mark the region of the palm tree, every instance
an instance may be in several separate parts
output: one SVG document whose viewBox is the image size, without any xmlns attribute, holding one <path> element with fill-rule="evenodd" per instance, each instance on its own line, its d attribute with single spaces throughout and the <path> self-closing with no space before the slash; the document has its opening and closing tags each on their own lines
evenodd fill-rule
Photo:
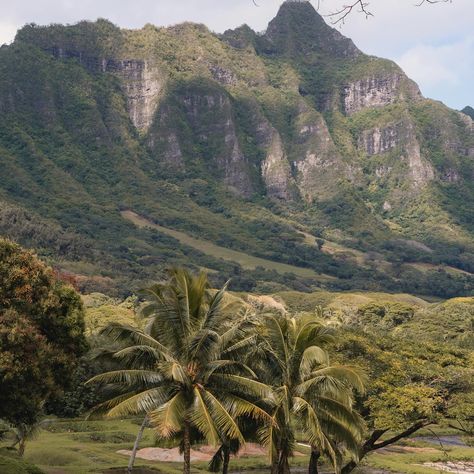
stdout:
<svg viewBox="0 0 474 474">
<path fill-rule="evenodd" d="M 312 448 L 311 465 L 311 472 L 317 472 L 317 459 L 321 453 L 328 454 L 336 468 L 340 462 L 340 452 L 337 444 L 344 443 L 347 448 L 356 451 L 357 442 L 361 436 L 362 420 L 352 408 L 352 389 L 363 390 L 364 379 L 359 370 L 351 366 L 330 365 L 327 352 L 320 346 L 334 339 L 328 330 L 309 315 L 293 318 L 282 316 L 268 315 L 260 329 L 262 339 L 257 348 L 258 355 L 253 353 L 252 359 L 259 361 L 255 371 L 262 374 L 263 380 L 273 384 L 275 401 L 272 413 L 273 423 L 266 426 L 262 433 L 264 443 L 270 448 L 273 471 L 282 474 L 289 474 L 289 458 L 292 454 L 296 444 L 296 433 L 299 429 Z"/>
<path fill-rule="evenodd" d="M 14 425 L 10 425 L 10 429 L 8 431 L 12 432 L 14 437 L 14 441 L 10 448 L 13 448 L 18 445 L 18 454 L 21 458 L 24 455 L 26 447 L 26 442 L 32 440 L 36 439 L 39 435 L 43 427 L 52 421 L 48 419 L 44 419 L 31 424 L 25 423 L 19 423 Z"/>
<path fill-rule="evenodd" d="M 257 380 L 254 372 L 239 359 L 239 354 L 254 342 L 255 336 L 248 332 L 251 324 L 245 314 L 237 313 L 235 304 L 224 299 L 226 286 L 212 295 L 206 275 L 202 273 L 196 276 L 183 269 L 169 270 L 169 280 L 163 284 L 157 284 L 143 291 L 149 302 L 142 312 L 147 319 L 144 329 L 116 324 L 110 326 L 102 331 L 114 340 L 123 342 L 126 346 L 113 355 L 125 368 L 95 376 L 89 382 L 103 383 L 116 390 L 119 394 L 97 407 L 111 417 L 141 414 L 147 414 L 151 424 L 160 438 L 172 438 L 181 432 L 184 457 L 184 474 L 190 473 L 191 428 L 195 429 L 201 433 L 209 444 L 216 445 L 223 440 L 237 440 L 244 444 L 244 439 L 236 420 L 239 416 L 251 416 L 259 420 L 268 419 L 267 413 L 252 401 L 269 395 L 269 387 Z"/>
</svg>

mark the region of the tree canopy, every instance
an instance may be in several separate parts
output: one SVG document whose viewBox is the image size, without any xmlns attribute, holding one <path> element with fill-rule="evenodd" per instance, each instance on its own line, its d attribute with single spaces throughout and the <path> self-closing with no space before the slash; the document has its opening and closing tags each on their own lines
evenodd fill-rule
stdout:
<svg viewBox="0 0 474 474">
<path fill-rule="evenodd" d="M 2 388 L 0 395 L 0 417 L 14 425 L 35 423 L 48 396 L 61 391 L 69 385 L 70 378 L 79 356 L 85 353 L 88 347 L 84 334 L 84 315 L 80 297 L 75 290 L 55 278 L 51 269 L 44 264 L 31 252 L 7 240 L 1 239 L 0 244 L 0 381 Z"/>
</svg>

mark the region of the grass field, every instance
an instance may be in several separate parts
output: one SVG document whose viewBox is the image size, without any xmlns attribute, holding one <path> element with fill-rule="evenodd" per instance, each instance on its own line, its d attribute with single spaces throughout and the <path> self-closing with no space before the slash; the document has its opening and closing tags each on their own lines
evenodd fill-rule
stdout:
<svg viewBox="0 0 474 474">
<path fill-rule="evenodd" d="M 130 450 L 138 428 L 138 423 L 131 420 L 94 421 L 72 420 L 58 420 L 46 426 L 37 439 L 30 441 L 27 445 L 25 457 L 27 461 L 36 465 L 48 474 L 124 473 L 128 460 L 127 456 L 117 453 L 118 450 Z M 474 461 L 474 447 L 441 445 L 436 440 L 436 435 L 427 432 L 425 436 L 431 436 L 429 440 L 410 439 L 390 448 L 369 455 L 358 472 L 377 474 L 388 471 L 401 473 L 420 474 L 433 474 L 441 470 L 436 467 L 430 467 L 423 463 Z M 264 456 L 232 459 L 230 471 L 234 473 L 250 471 L 254 474 L 269 472 L 268 459 Z M 137 458 L 136 465 L 136 474 L 146 474 L 157 472 L 168 474 L 178 474 L 182 472 L 182 463 L 171 462 L 147 461 Z M 306 472 L 308 460 L 307 455 L 300 455 L 292 459 L 293 472 Z M 141 447 L 149 447 L 154 445 L 154 437 L 151 428 L 145 431 Z M 196 474 L 207 472 L 207 462 L 200 461 L 192 463 L 192 471 Z M 331 472 L 329 466 L 321 472 Z M 8 440 L 4 440 L 3 446 L 8 446 Z M 440 435 L 445 434 L 443 430 L 437 430 Z M 8 472 L 0 471 L 3 474 L 16 474 Z M 308 451 L 302 448 L 301 453 Z"/>
<path fill-rule="evenodd" d="M 130 221 L 139 227 L 146 227 L 155 229 L 178 240 L 181 243 L 194 248 L 208 255 L 226 260 L 235 262 L 239 264 L 245 269 L 254 269 L 257 267 L 262 267 L 268 270 L 274 270 L 280 273 L 292 273 L 301 277 L 305 277 L 323 279 L 334 279 L 327 275 L 319 274 L 313 270 L 273 261 L 257 257 L 241 252 L 216 245 L 208 241 L 194 238 L 183 232 L 164 227 L 154 223 L 130 210 L 121 212 L 122 217 Z"/>
</svg>

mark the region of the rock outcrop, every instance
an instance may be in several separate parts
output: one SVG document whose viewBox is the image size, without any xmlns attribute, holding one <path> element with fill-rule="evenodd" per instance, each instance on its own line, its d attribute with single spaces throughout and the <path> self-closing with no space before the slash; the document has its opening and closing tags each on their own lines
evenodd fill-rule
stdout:
<svg viewBox="0 0 474 474">
<path fill-rule="evenodd" d="M 148 61 L 129 60 L 117 62 L 118 66 L 114 68 L 114 71 L 120 78 L 127 101 L 130 118 L 135 127 L 141 132 L 145 132 L 150 126 L 158 105 L 160 94 L 165 84 L 164 78 L 157 68 L 152 67 Z"/>
<path fill-rule="evenodd" d="M 420 98 L 421 96 L 418 86 L 401 73 L 390 73 L 392 74 L 373 75 L 344 85 L 341 92 L 342 98 L 343 110 L 345 114 L 350 115 L 369 107 L 382 107 L 396 102 L 402 100 L 415 100 Z"/>
<path fill-rule="evenodd" d="M 322 116 L 314 111 L 310 110 L 302 103 L 299 115 L 295 122 L 296 126 L 297 139 L 292 154 L 293 162 L 296 172 L 296 181 L 302 197 L 309 201 L 319 198 L 325 199 L 337 193 L 337 183 L 342 179 L 348 178 L 350 174 L 349 168 L 344 162 L 332 138 L 328 128 Z"/>
<path fill-rule="evenodd" d="M 410 182 L 413 189 L 419 190 L 433 180 L 435 176 L 434 169 L 426 158 L 422 158 L 420 144 L 417 138 L 414 124 L 409 117 L 406 117 L 399 121 L 387 124 L 384 126 L 363 131 L 358 141 L 358 145 L 368 156 L 381 155 L 390 155 L 387 163 L 376 168 L 375 172 L 376 178 L 386 178 L 396 172 L 400 181 L 406 180 Z"/>
<path fill-rule="evenodd" d="M 261 167 L 262 176 L 268 196 L 286 200 L 292 198 L 291 186 L 294 182 L 291 173 L 291 167 L 284 149 L 280 135 L 275 129 L 270 128 L 270 142 L 267 148 L 267 153 Z"/>
</svg>

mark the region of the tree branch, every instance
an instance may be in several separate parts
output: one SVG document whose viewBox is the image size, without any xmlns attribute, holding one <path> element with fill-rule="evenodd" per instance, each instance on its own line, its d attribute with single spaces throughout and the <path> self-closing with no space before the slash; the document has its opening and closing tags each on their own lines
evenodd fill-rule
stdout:
<svg viewBox="0 0 474 474">
<path fill-rule="evenodd" d="M 430 4 L 443 3 L 452 3 L 452 0 L 421 0 L 420 2 L 415 5 L 417 6 L 421 6 L 426 3 Z"/>
<path fill-rule="evenodd" d="M 434 422 L 427 420 L 421 420 L 410 427 L 404 431 L 395 436 L 384 441 L 373 445 L 373 449 L 371 450 L 376 450 L 385 447 L 413 434 L 420 429 L 429 425 Z"/>
<path fill-rule="evenodd" d="M 339 10 L 328 14 L 324 16 L 332 19 L 331 23 L 334 24 L 340 23 L 344 23 L 347 16 L 352 12 L 354 8 L 358 7 L 360 8 L 359 12 L 365 14 L 366 18 L 373 15 L 368 9 L 369 3 L 362 0 L 357 0 L 351 4 L 345 5 Z"/>
<path fill-rule="evenodd" d="M 360 0 L 353 0 L 351 3 L 344 5 L 338 10 L 332 13 L 323 16 L 330 18 L 332 24 L 344 23 L 346 18 L 349 16 L 354 9 L 359 8 L 359 12 L 364 14 L 368 18 L 375 15 L 368 9 L 370 4 L 368 1 Z M 453 0 L 419 0 L 415 5 L 419 7 L 425 4 L 452 3 Z M 319 9 L 320 4 L 320 0 L 317 0 L 317 9 Z"/>
<path fill-rule="evenodd" d="M 467 435 L 471 435 L 473 434 L 473 430 L 465 428 L 461 423 L 461 422 L 457 421 L 460 425 L 461 426 L 457 426 L 452 424 L 448 424 L 449 427 L 457 430 L 467 434 Z"/>
<path fill-rule="evenodd" d="M 387 446 L 409 436 L 425 426 L 432 424 L 432 422 L 428 420 L 420 420 L 402 432 L 386 440 L 378 443 L 377 442 L 389 429 L 381 430 L 374 430 L 369 438 L 365 441 L 360 450 L 359 455 L 359 462 L 369 453 Z M 348 474 L 354 470 L 359 463 L 351 459 L 341 470 L 341 474 Z"/>
</svg>

